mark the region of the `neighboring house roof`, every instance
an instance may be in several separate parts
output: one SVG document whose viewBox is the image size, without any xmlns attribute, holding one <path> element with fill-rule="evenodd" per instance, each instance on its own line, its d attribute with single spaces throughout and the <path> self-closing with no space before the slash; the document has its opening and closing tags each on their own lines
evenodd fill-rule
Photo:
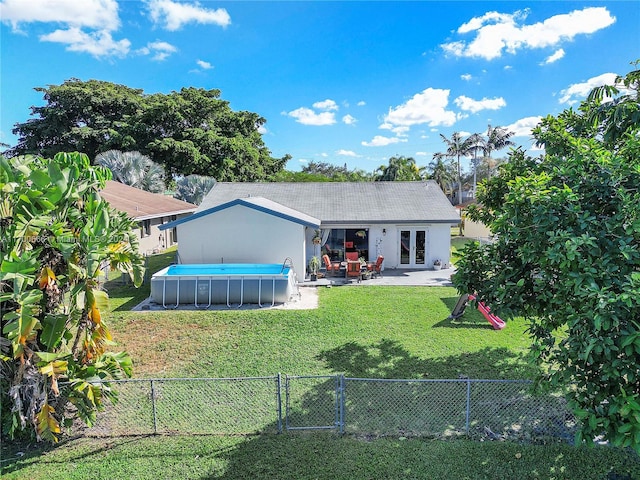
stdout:
<svg viewBox="0 0 640 480">
<path fill-rule="evenodd" d="M 435 181 L 421 181 L 419 182 L 332 182 L 270 183 L 233 183 L 217 182 L 195 213 L 199 213 L 238 198 L 263 197 L 321 220 L 322 226 L 333 226 L 355 224 L 395 223 L 399 224 L 418 223 L 459 223 L 461 218 Z"/>
<path fill-rule="evenodd" d="M 114 209 L 124 212 L 131 218 L 138 221 L 167 216 L 194 212 L 198 207 L 190 203 L 182 201 L 166 195 L 148 192 L 116 181 L 107 181 L 105 188 L 99 193 Z"/>
<path fill-rule="evenodd" d="M 262 197 L 250 197 L 248 198 L 236 199 L 226 203 L 204 210 L 199 210 L 193 215 L 159 226 L 159 230 L 164 230 L 189 221 L 238 205 L 240 205 L 265 213 L 306 226 L 314 228 L 319 228 L 320 224 L 320 220 L 311 216 L 267 199 Z"/>
</svg>

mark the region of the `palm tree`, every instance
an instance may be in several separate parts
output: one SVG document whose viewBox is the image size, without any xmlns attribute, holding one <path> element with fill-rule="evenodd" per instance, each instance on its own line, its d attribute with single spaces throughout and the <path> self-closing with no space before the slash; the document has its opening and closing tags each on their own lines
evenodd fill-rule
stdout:
<svg viewBox="0 0 640 480">
<path fill-rule="evenodd" d="M 489 163 L 491 163 L 491 153 L 516 144 L 509 139 L 514 135 L 514 132 L 509 131 L 503 127 L 492 127 L 488 124 L 487 138 L 483 149 L 484 151 L 484 156 L 488 158 Z"/>
<path fill-rule="evenodd" d="M 173 197 L 194 204 L 199 205 L 202 201 L 207 193 L 209 192 L 216 182 L 214 178 L 212 177 L 197 175 L 191 175 L 180 178 L 176 181 L 176 191 Z"/>
<path fill-rule="evenodd" d="M 380 166 L 376 171 L 377 172 L 374 178 L 375 181 L 415 181 L 423 179 L 424 167 L 418 167 L 415 160 L 411 157 L 399 156 L 401 157 L 393 157 L 389 160 L 389 164 Z"/>
<path fill-rule="evenodd" d="M 469 145 L 462 137 L 462 135 L 458 132 L 454 132 L 450 139 L 441 133 L 440 136 L 447 146 L 447 150 L 444 154 L 448 157 L 457 159 L 457 172 L 458 194 L 457 203 L 462 203 L 462 189 L 461 172 L 460 157 L 468 155 L 470 150 Z"/>
<path fill-rule="evenodd" d="M 473 195 L 475 199 L 477 183 L 477 169 L 479 162 L 477 154 L 479 150 L 484 151 L 486 147 L 486 141 L 482 135 L 477 133 L 474 133 L 468 137 L 465 141 L 467 145 L 467 150 L 469 153 L 473 153 L 472 166 L 473 164 Z"/>
<path fill-rule="evenodd" d="M 96 155 L 96 164 L 109 168 L 113 175 L 113 179 L 121 183 L 150 192 L 158 193 L 165 191 L 164 176 L 164 168 L 160 165 L 154 162 L 148 157 L 136 151 L 130 152 L 124 152 L 116 150 L 110 150 Z"/>
<path fill-rule="evenodd" d="M 438 184 L 445 194 L 449 195 L 451 191 L 451 187 L 455 179 L 455 173 L 451 163 L 445 163 L 444 160 L 448 155 L 441 153 L 435 153 L 433 156 L 433 161 L 429 163 L 426 169 L 429 174 L 429 177 Z"/>
</svg>

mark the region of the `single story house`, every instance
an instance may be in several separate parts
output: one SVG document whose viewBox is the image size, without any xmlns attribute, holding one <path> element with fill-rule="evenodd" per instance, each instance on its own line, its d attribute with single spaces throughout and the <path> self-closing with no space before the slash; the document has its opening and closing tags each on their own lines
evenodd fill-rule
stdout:
<svg viewBox="0 0 640 480">
<path fill-rule="evenodd" d="M 149 192 L 115 181 L 108 181 L 105 187 L 99 194 L 115 209 L 125 213 L 139 224 L 138 235 L 140 252 L 147 254 L 157 253 L 177 243 L 178 239 L 176 229 L 160 230 L 161 225 L 174 221 L 182 220 L 195 212 L 198 206 L 179 200 L 167 195 Z"/>
<path fill-rule="evenodd" d="M 354 252 L 368 261 L 375 261 L 380 254 L 384 256 L 384 268 L 430 269 L 437 258 L 445 266 L 449 264 L 451 226 L 459 224 L 461 218 L 435 181 L 413 182 L 331 182 L 301 183 L 216 183 L 193 215 L 159 226 L 161 230 L 177 228 L 180 241 L 178 248 L 180 263 L 282 263 L 287 257 L 291 259 L 298 274 L 304 272 L 312 256 L 328 255 L 334 261 L 343 261 L 347 252 Z"/>
</svg>

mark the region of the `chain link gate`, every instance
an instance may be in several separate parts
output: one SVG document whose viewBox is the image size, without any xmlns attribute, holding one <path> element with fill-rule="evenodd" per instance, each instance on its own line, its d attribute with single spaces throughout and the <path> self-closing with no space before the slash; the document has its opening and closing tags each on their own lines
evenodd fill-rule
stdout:
<svg viewBox="0 0 640 480">
<path fill-rule="evenodd" d="M 344 433 L 344 378 L 341 374 L 336 376 L 286 376 L 285 387 L 286 404 L 285 413 L 285 430 L 335 430 L 340 433 Z"/>
</svg>

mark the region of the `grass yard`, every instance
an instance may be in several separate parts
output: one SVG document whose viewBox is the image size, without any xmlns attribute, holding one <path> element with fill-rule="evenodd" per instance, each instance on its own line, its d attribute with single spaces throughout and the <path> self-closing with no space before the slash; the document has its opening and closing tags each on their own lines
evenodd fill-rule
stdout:
<svg viewBox="0 0 640 480">
<path fill-rule="evenodd" d="M 114 338 L 132 355 L 137 376 L 173 376 L 224 377 L 272 375 L 279 372 L 292 375 L 318 375 L 340 373 L 353 377 L 392 378 L 458 378 L 461 374 L 473 378 L 532 378 L 535 373 L 525 359 L 529 342 L 523 319 L 515 320 L 502 332 L 495 331 L 478 312 L 470 309 L 459 322 L 446 319 L 458 299 L 454 289 L 442 287 L 345 286 L 319 289 L 319 308 L 315 310 L 255 310 L 131 312 L 115 311 L 108 315 Z"/>
<path fill-rule="evenodd" d="M 529 341 L 523 319 L 512 320 L 503 331 L 495 331 L 478 312 L 470 309 L 459 322 L 446 319 L 458 298 L 454 288 L 437 287 L 346 286 L 320 289 L 318 310 L 255 310 L 132 312 L 126 310 L 148 295 L 148 286 L 137 291 L 112 281 L 108 286 L 112 302 L 108 319 L 115 340 L 132 355 L 136 377 L 227 377 L 272 375 L 279 372 L 292 375 L 316 375 L 342 373 L 351 377 L 397 378 L 504 378 L 511 379 L 534 378 L 536 371 L 526 361 Z M 541 445 L 488 441 L 382 438 L 373 440 L 351 436 L 340 437 L 332 433 L 243 436 L 159 436 L 68 440 L 54 448 L 4 443 L 2 450 L 3 479 L 237 479 L 516 479 L 640 479 L 640 464 L 635 454 L 611 448 L 576 448 L 560 443 Z M 173 259 L 172 253 L 150 259 L 156 270 Z"/>
<path fill-rule="evenodd" d="M 43 452 L 31 451 L 16 461 L 11 461 L 3 473 L 3 480 L 31 479 L 35 480 L 190 479 L 214 479 L 237 480 L 257 479 L 334 480 L 385 479 L 470 479 L 534 479 L 619 480 L 640 478 L 640 466 L 633 454 L 602 447 L 594 448 L 576 448 L 560 444 L 526 446 L 507 442 L 476 442 L 465 440 L 447 441 L 389 438 L 370 441 L 324 434 L 288 434 L 251 437 L 169 436 L 104 439 L 77 439 Z"/>
</svg>

